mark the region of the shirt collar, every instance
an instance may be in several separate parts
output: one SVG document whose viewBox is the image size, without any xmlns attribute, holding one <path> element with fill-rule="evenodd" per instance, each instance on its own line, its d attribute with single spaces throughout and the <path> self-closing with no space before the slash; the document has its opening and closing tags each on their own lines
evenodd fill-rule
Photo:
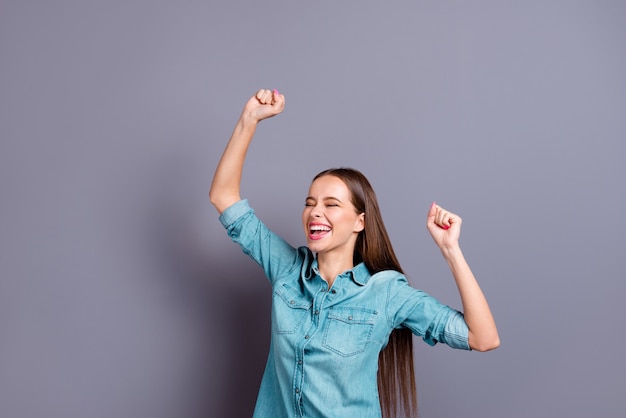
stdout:
<svg viewBox="0 0 626 418">
<path fill-rule="evenodd" d="M 350 271 L 352 278 L 357 284 L 364 285 L 369 281 L 371 275 L 365 264 L 366 263 L 361 262 L 352 269 Z"/>
<path fill-rule="evenodd" d="M 354 282 L 360 285 L 366 285 L 371 275 L 364 262 L 362 262 L 357 265 L 343 273 L 349 275 Z M 312 271 L 317 275 L 319 275 L 318 261 L 316 257 L 312 262 L 311 267 Z M 314 275 L 310 275 L 305 279 L 310 280 Z"/>
</svg>

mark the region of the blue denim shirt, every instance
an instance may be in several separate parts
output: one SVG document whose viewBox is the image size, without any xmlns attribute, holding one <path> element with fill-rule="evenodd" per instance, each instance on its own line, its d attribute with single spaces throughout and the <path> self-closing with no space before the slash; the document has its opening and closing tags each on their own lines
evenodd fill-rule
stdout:
<svg viewBox="0 0 626 418">
<path fill-rule="evenodd" d="M 268 229 L 256 216 L 246 200 L 241 200 L 223 212 L 220 219 L 232 239 L 263 268 L 272 286 L 271 337 L 270 350 L 253 417 L 261 418 L 316 417 L 355 417 L 364 418 L 381 416 L 377 384 L 378 354 L 386 345 L 393 328 L 407 327 L 431 346 L 440 341 L 454 348 L 468 349 L 468 328 L 461 313 L 444 305 L 422 291 L 410 287 L 405 277 L 396 271 L 384 271 L 371 275 L 363 263 L 339 275 L 331 287 L 320 276 L 314 254 L 306 247 L 294 248 Z"/>
</svg>

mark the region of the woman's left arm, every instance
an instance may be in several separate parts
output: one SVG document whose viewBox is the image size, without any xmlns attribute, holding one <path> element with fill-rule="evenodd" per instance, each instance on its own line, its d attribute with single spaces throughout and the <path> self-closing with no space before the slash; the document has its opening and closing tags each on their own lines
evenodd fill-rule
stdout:
<svg viewBox="0 0 626 418">
<path fill-rule="evenodd" d="M 478 351 L 488 351 L 496 348 L 501 344 L 494 319 L 486 299 L 480 287 L 464 257 L 458 242 L 460 234 L 462 219 L 457 215 L 448 211 L 433 203 L 428 213 L 427 228 L 448 264 L 455 280 L 461 297 L 465 319 L 469 329 L 469 344 L 471 349 Z"/>
</svg>

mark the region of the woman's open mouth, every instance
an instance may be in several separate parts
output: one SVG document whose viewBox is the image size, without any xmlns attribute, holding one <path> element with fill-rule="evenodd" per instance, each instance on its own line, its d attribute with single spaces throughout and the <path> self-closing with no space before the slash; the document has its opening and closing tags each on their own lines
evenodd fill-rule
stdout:
<svg viewBox="0 0 626 418">
<path fill-rule="evenodd" d="M 331 230 L 330 226 L 319 224 L 313 224 L 309 225 L 309 238 L 313 240 L 318 240 L 322 238 L 328 234 Z"/>
</svg>

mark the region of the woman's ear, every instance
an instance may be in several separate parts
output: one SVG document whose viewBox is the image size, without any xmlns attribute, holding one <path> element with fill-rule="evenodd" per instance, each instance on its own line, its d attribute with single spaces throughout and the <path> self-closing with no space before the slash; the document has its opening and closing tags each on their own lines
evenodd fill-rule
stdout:
<svg viewBox="0 0 626 418">
<path fill-rule="evenodd" d="M 355 223 L 355 227 L 354 232 L 361 232 L 365 227 L 365 213 L 360 213 L 362 214 L 359 214 L 357 219 Z"/>
</svg>

